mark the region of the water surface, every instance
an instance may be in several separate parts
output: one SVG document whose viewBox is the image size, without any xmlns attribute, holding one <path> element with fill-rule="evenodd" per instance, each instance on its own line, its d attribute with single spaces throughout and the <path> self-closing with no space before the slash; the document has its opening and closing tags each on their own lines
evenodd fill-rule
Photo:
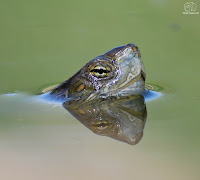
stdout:
<svg viewBox="0 0 200 180">
<path fill-rule="evenodd" d="M 89 0 L 83 1 L 26 1 L 21 0 L 16 1 L 0 1 L 0 32 L 1 36 L 0 49 L 0 93 L 4 95 L 0 95 L 0 179 L 10 180 L 17 179 L 23 180 L 42 179 L 46 180 L 65 179 L 150 179 L 198 180 L 200 176 L 199 169 L 200 153 L 199 109 L 200 105 L 199 84 L 200 71 L 199 50 L 200 15 L 182 15 L 184 2 L 179 0 L 175 2 L 166 0 L 158 1 L 154 0 L 140 1 L 93 1 Z M 137 145 L 133 146 L 109 138 L 96 135 L 81 124 L 60 105 L 41 102 L 32 95 L 43 88 L 64 81 L 76 72 L 91 59 L 113 48 L 128 43 L 135 43 L 140 49 L 145 66 L 148 80 L 163 87 L 162 96 L 154 101 L 147 101 L 148 118 L 146 122 L 143 138 Z M 16 91 L 21 93 L 15 95 L 5 95 Z M 200 5 L 197 0 L 197 11 L 200 11 Z"/>
</svg>

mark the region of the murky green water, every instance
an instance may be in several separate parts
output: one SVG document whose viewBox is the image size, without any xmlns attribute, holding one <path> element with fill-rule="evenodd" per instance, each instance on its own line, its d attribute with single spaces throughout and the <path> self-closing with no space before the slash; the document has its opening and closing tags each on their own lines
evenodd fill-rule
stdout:
<svg viewBox="0 0 200 180">
<path fill-rule="evenodd" d="M 8 180 L 15 179 L 25 180 L 46 179 L 50 180 L 61 179 L 151 179 L 198 180 L 200 176 L 199 170 L 200 164 L 200 133 L 199 128 L 200 124 L 199 117 L 200 98 L 199 91 L 200 86 L 199 81 L 200 74 L 199 65 L 200 15 L 182 15 L 184 1 L 151 0 L 145 1 L 133 1 L 129 0 L 121 1 L 66 1 L 62 0 L 56 1 L 2 1 L 0 3 L 0 32 L 1 36 L 0 47 L 0 103 L 0 179 Z M 83 126 L 62 107 L 55 104 L 46 104 L 31 95 L 44 87 L 64 81 L 78 70 L 91 59 L 117 46 L 133 42 L 140 47 L 146 69 L 148 81 L 155 82 L 163 87 L 163 96 L 156 100 L 147 102 L 148 119 L 145 126 L 143 138 L 138 145 L 133 146 L 108 138 L 96 135 Z M 17 91 L 22 92 L 14 96 L 2 95 Z M 200 11 L 200 1 L 195 1 L 197 5 L 197 11 Z"/>
</svg>

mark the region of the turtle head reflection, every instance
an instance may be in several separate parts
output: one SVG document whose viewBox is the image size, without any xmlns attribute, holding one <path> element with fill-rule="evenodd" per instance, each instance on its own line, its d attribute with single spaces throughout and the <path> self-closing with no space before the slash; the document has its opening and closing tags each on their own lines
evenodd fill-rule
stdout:
<svg viewBox="0 0 200 180">
<path fill-rule="evenodd" d="M 132 145 L 137 144 L 141 139 L 143 135 L 143 131 L 147 115 L 145 102 L 144 101 L 144 97 L 141 95 L 135 95 L 133 96 L 129 96 L 121 98 L 110 97 L 96 102 L 88 102 L 83 105 L 74 100 L 65 102 L 63 106 L 76 118 L 83 124 L 92 131 L 97 134 L 100 135 L 108 136 L 115 139 L 128 143 Z"/>
</svg>

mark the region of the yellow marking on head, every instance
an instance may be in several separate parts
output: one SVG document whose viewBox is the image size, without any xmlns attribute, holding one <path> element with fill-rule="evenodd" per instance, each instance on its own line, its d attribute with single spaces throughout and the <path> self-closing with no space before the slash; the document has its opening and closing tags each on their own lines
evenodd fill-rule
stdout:
<svg viewBox="0 0 200 180">
<path fill-rule="evenodd" d="M 137 52 L 136 47 L 132 47 L 133 51 L 135 51 L 136 53 L 136 50 Z"/>
<path fill-rule="evenodd" d="M 80 84 L 76 89 L 76 91 L 80 92 L 81 91 L 85 88 L 85 85 L 84 84 Z"/>
<path fill-rule="evenodd" d="M 78 110 L 80 114 L 86 114 L 84 110 L 80 109 Z"/>
</svg>

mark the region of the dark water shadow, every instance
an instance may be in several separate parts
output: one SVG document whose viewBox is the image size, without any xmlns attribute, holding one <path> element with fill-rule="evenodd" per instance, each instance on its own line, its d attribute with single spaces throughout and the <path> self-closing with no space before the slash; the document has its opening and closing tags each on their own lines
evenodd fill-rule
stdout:
<svg viewBox="0 0 200 180">
<path fill-rule="evenodd" d="M 98 100 L 94 102 L 90 102 L 82 104 L 75 100 L 68 101 L 63 104 L 64 108 L 68 111 L 85 126 L 96 134 L 110 137 L 127 143 L 133 145 L 137 144 L 143 136 L 143 131 L 145 124 L 147 116 L 147 112 L 145 103 L 143 95 L 134 95 L 121 98 L 110 97 L 102 100 Z"/>
</svg>

